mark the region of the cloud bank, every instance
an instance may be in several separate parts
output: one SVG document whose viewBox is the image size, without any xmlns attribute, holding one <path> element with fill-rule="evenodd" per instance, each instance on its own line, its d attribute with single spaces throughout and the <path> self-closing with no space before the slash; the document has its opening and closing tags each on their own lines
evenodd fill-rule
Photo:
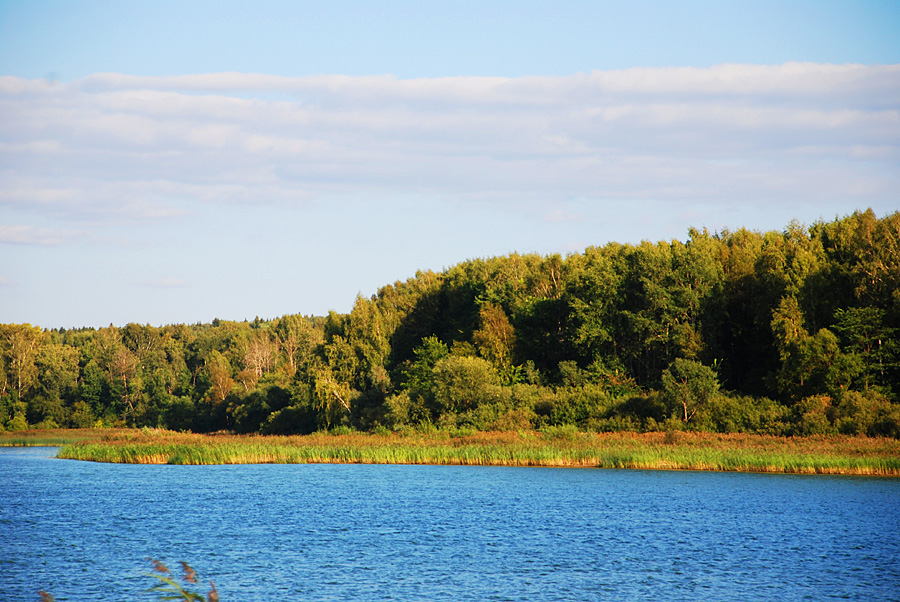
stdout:
<svg viewBox="0 0 900 602">
<path fill-rule="evenodd" d="M 797 64 L 774 66 L 723 65 L 711 68 L 626 69 L 558 77 L 397 79 L 391 76 L 360 77 L 328 76 L 293 78 L 252 74 L 224 73 L 171 77 L 140 77 L 102 73 L 67 83 L 0 76 L 0 208 L 18 217 L 37 214 L 97 222 L 170 219 L 190 211 L 185 203 L 274 204 L 401 194 L 459 200 L 548 204 L 571 199 L 680 201 L 698 203 L 773 203 L 845 200 L 858 207 L 895 197 L 900 183 L 900 66 Z M 66 233 L 7 223 L 0 235 L 8 242 L 55 245 L 66 240 Z"/>
</svg>

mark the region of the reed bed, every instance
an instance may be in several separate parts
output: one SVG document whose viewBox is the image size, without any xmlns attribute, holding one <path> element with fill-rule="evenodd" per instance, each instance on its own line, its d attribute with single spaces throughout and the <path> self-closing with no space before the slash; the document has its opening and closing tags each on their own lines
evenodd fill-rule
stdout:
<svg viewBox="0 0 900 602">
<path fill-rule="evenodd" d="M 536 432 L 504 433 L 479 433 L 453 438 L 446 433 L 373 435 L 357 433 L 346 435 L 315 434 L 306 436 L 281 437 L 269 436 L 203 435 L 146 429 L 139 431 L 112 433 L 105 437 L 67 444 L 59 451 L 59 458 L 119 463 L 172 464 L 337 463 L 574 467 L 761 472 L 777 473 L 900 476 L 900 440 L 846 437 L 789 438 L 746 435 L 727 435 L 680 433 L 675 437 L 661 433 L 573 433 L 563 438 Z"/>
</svg>

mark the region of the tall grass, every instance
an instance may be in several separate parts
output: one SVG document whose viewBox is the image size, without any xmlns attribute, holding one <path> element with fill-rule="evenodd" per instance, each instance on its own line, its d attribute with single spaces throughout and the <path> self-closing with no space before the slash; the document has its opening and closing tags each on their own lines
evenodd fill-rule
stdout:
<svg viewBox="0 0 900 602">
<path fill-rule="evenodd" d="M 463 436 L 445 433 L 398 435 L 343 434 L 339 435 L 319 434 L 289 437 L 184 434 L 165 431 L 134 431 L 96 440 L 68 444 L 60 450 L 59 458 L 121 463 L 186 464 L 311 463 L 421 464 L 671 469 L 820 474 L 838 474 L 900 476 L 900 440 L 841 437 L 791 438 L 743 435 L 718 435 L 683 433 L 673 442 L 662 433 L 628 434 L 567 433 L 563 438 L 557 433 L 474 433 Z"/>
<path fill-rule="evenodd" d="M 48 430 L 32 429 L 21 431 L 0 432 L 0 447 L 13 446 L 49 446 L 56 447 L 80 441 L 91 440 L 120 436 L 128 430 L 124 429 L 52 429 Z"/>
</svg>

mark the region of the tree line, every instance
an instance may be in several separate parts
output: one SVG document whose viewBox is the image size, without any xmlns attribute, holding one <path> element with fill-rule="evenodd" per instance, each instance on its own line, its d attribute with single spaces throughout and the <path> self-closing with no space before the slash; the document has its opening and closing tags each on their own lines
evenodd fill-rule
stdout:
<svg viewBox="0 0 900 602">
<path fill-rule="evenodd" d="M 324 316 L 286 315 L 275 319 L 157 327 L 132 323 L 121 327 L 46 330 L 30 325 L 0 324 L 0 428 L 14 430 L 31 427 L 156 426 L 179 430 L 288 434 L 343 427 L 365 430 L 446 429 L 513 430 L 569 425 L 598 431 L 684 429 L 793 435 L 841 433 L 900 437 L 900 212 L 878 218 L 869 210 L 807 227 L 794 222 L 780 232 L 690 230 L 686 241 L 604 245 L 566 256 L 513 255 L 465 261 L 439 273 L 427 271 L 383 287 L 370 297 L 358 296 L 350 313 Z"/>
</svg>

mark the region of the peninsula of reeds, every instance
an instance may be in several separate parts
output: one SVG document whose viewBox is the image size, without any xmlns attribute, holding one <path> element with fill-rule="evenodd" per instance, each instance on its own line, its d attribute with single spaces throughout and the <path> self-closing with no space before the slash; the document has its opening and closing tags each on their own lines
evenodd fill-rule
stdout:
<svg viewBox="0 0 900 602">
<path fill-rule="evenodd" d="M 227 434 L 202 435 L 153 429 L 114 431 L 106 435 L 67 444 L 61 448 L 58 458 L 116 463 L 201 465 L 264 463 L 346 463 L 572 467 L 761 472 L 770 473 L 900 476 L 900 441 L 886 438 L 846 437 L 782 437 L 739 434 L 711 434 L 682 432 L 652 433 L 588 433 L 566 428 L 535 431 L 492 433 L 461 430 L 424 433 L 318 433 L 302 436 L 246 436 Z"/>
</svg>

